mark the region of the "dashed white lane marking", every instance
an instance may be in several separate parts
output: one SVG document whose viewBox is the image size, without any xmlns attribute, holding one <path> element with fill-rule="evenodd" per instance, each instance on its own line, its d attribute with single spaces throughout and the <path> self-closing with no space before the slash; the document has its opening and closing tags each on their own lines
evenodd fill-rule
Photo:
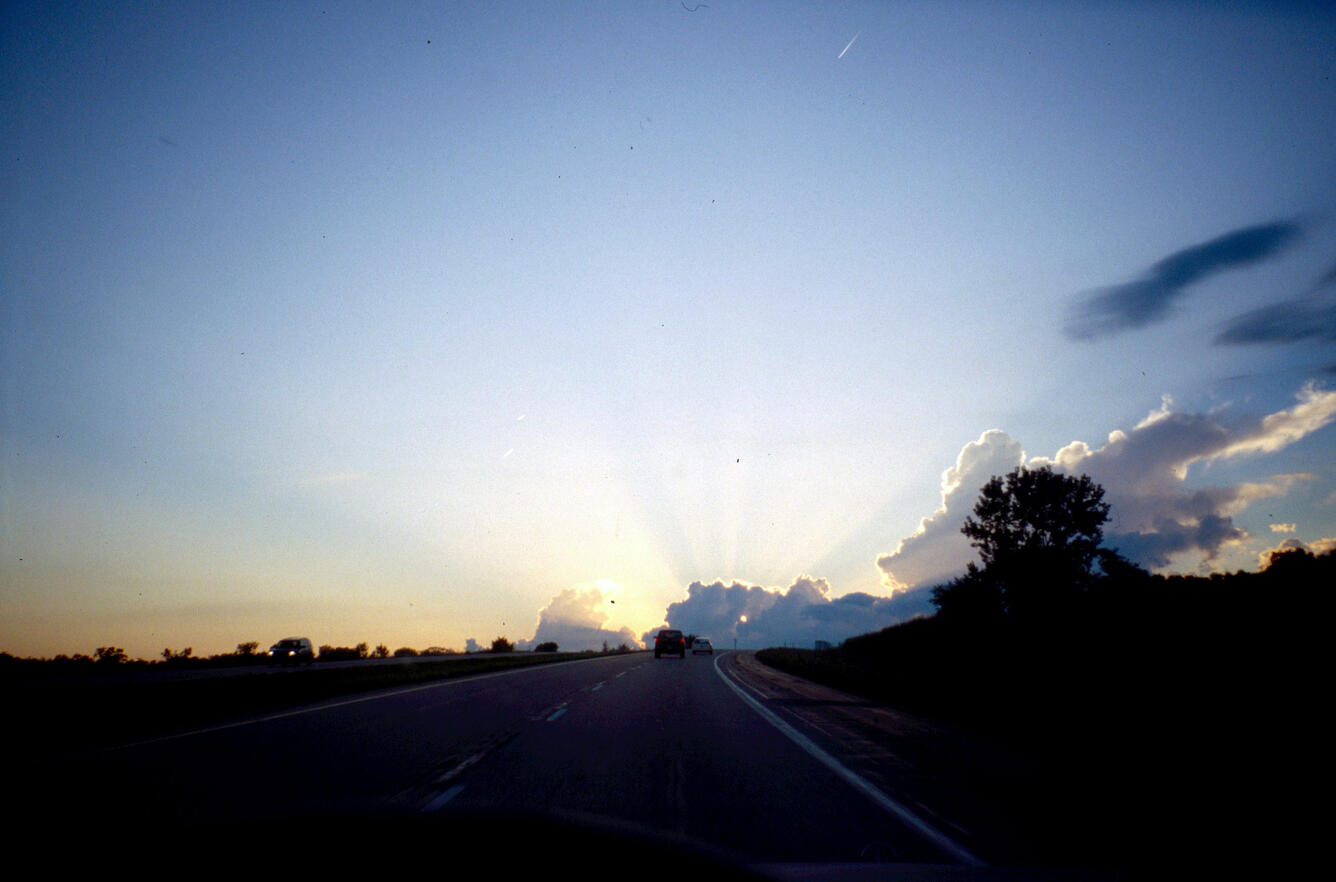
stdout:
<svg viewBox="0 0 1336 882">
<path fill-rule="evenodd" d="M 590 689 L 591 692 L 596 692 L 603 688 L 606 682 L 599 682 Z"/>
<path fill-rule="evenodd" d="M 568 708 L 562 707 L 546 718 L 546 722 L 550 722 L 554 721 L 563 715 L 567 710 Z"/>
<path fill-rule="evenodd" d="M 448 789 L 440 794 L 421 809 L 421 813 L 430 813 L 438 810 L 457 796 L 465 789 L 463 785 L 457 785 Z"/>
<path fill-rule="evenodd" d="M 765 706 L 727 676 L 720 667 L 722 656 L 715 658 L 714 669 L 722 681 L 768 722 L 778 729 L 797 745 L 879 806 L 964 865 L 979 867 L 987 866 L 982 860 L 940 831 L 930 825 L 904 806 L 849 769 Z"/>
<path fill-rule="evenodd" d="M 183 732 L 150 738 L 105 748 L 97 749 L 97 753 L 115 752 L 158 743 L 182 739 L 302 715 L 428 690 L 446 688 L 489 679 L 514 675 L 534 670 L 530 665 L 495 672 L 458 677 L 331 702 Z M 602 658 L 570 661 L 561 664 L 578 664 L 602 660 Z"/>
</svg>

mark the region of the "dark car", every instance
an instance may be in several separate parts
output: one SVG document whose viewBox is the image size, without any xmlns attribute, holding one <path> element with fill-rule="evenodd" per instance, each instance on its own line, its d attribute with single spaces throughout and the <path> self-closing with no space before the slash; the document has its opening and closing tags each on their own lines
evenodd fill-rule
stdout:
<svg viewBox="0 0 1336 882">
<path fill-rule="evenodd" d="M 311 642 L 308 638 L 284 638 L 268 649 L 267 653 L 270 665 L 283 664 L 311 664 L 314 660 L 314 652 Z"/>
<path fill-rule="evenodd" d="M 685 659 L 686 652 L 686 641 L 682 631 L 673 629 L 662 629 L 655 635 L 654 654 L 656 659 L 665 654 L 674 654 Z"/>
</svg>

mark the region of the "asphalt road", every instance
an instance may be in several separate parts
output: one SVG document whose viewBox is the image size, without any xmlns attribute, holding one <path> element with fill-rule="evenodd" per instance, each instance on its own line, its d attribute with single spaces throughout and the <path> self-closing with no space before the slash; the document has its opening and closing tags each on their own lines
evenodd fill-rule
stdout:
<svg viewBox="0 0 1336 882">
<path fill-rule="evenodd" d="M 764 716 L 724 680 L 731 666 L 729 654 L 661 659 L 642 653 L 530 668 L 373 694 L 77 757 L 28 771 L 56 802 L 147 824 L 187 821 L 205 825 L 257 817 L 279 823 L 334 812 L 379 816 L 454 817 L 482 813 L 551 813 L 626 823 L 761 862 L 847 862 L 889 860 L 931 864 L 961 863 L 962 857 L 835 772 Z"/>
</svg>

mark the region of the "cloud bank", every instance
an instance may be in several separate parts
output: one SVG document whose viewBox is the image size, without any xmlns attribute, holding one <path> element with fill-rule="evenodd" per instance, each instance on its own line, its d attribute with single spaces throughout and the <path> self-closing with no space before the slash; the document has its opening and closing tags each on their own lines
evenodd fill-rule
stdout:
<svg viewBox="0 0 1336 882">
<path fill-rule="evenodd" d="M 1296 550 L 1306 551 L 1315 555 L 1321 555 L 1336 549 L 1336 537 L 1326 537 L 1307 543 L 1294 538 L 1285 539 L 1279 545 L 1265 550 L 1258 555 L 1258 567 L 1259 571 L 1269 567 L 1275 555 L 1289 551 Z"/>
<path fill-rule="evenodd" d="M 605 606 L 617 591 L 617 586 L 609 582 L 597 582 L 570 587 L 560 591 L 540 610 L 534 636 L 527 640 L 522 639 L 514 641 L 516 650 L 527 651 L 544 642 L 555 642 L 561 651 L 601 650 L 605 644 L 614 649 L 624 643 L 634 649 L 643 648 L 635 633 L 628 628 L 613 629 L 606 625 L 609 616 Z M 466 652 L 489 651 L 491 644 L 481 644 L 471 637 L 466 640 Z"/>
<path fill-rule="evenodd" d="M 667 626 L 710 638 L 718 648 L 746 647 L 794 646 L 811 648 L 818 639 L 837 644 L 849 637 L 874 631 L 934 611 L 925 592 L 900 593 L 886 598 L 857 592 L 831 599 L 828 581 L 801 575 L 786 589 L 780 591 L 734 581 L 728 584 L 718 580 L 708 584 L 697 581 L 688 586 L 686 599 L 669 605 L 665 615 Z M 643 635 L 647 644 L 651 644 L 656 628 Z"/>
<path fill-rule="evenodd" d="M 635 649 L 641 648 L 641 642 L 629 628 L 612 629 L 606 625 L 609 618 L 606 605 L 616 592 L 616 587 L 608 583 L 594 583 L 567 588 L 555 595 L 539 613 L 539 620 L 534 635 L 530 640 L 516 642 L 517 649 L 530 649 L 544 642 L 555 642 L 562 651 L 601 650 L 604 644 L 614 648 L 624 643 Z"/>
<path fill-rule="evenodd" d="M 1174 412 L 1168 400 L 1129 431 L 1115 430 L 1097 450 L 1081 441 L 1072 442 L 1051 457 L 1026 458 L 1020 444 L 1005 433 L 994 429 L 963 448 L 955 466 L 943 475 L 942 506 L 893 552 L 879 557 L 877 563 L 893 586 L 928 587 L 960 574 L 977 555 L 959 531 L 987 480 L 1025 463 L 1034 466 L 1049 464 L 1068 474 L 1087 474 L 1105 489 L 1112 515 L 1105 531 L 1105 544 L 1149 569 L 1167 567 L 1175 554 L 1196 553 L 1210 563 L 1227 544 L 1243 541 L 1248 534 L 1232 520 L 1256 500 L 1282 496 L 1309 475 L 1277 474 L 1264 481 L 1198 488 L 1187 486 L 1188 471 L 1193 464 L 1272 453 L 1336 421 L 1336 393 L 1308 384 L 1298 394 L 1295 406 L 1256 419 L 1227 422 L 1217 415 Z"/>
<path fill-rule="evenodd" d="M 1025 453 L 1020 443 L 1000 430 L 989 430 L 962 448 L 953 467 L 943 473 L 941 481 L 941 506 L 932 514 L 922 519 L 916 532 L 901 541 L 893 552 L 877 556 L 877 565 L 885 575 L 886 584 L 893 590 L 939 584 L 959 574 L 974 556 L 974 551 L 961 531 L 965 519 L 971 514 L 980 490 L 992 476 L 1005 474 L 1025 462 Z"/>
<path fill-rule="evenodd" d="M 1153 265 L 1141 279 L 1091 292 L 1073 310 L 1066 327 L 1069 336 L 1079 339 L 1090 339 L 1144 326 L 1160 321 L 1167 317 L 1174 302 L 1182 297 L 1190 285 L 1226 270 L 1240 268 L 1278 255 L 1301 235 L 1302 227 L 1297 221 L 1275 221 L 1270 223 L 1240 229 L 1174 253 Z"/>
</svg>

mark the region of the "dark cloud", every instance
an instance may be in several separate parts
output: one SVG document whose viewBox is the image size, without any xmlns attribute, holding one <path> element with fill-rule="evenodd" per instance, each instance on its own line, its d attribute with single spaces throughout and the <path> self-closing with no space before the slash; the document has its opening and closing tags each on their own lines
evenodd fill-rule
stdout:
<svg viewBox="0 0 1336 882">
<path fill-rule="evenodd" d="M 1303 227 L 1296 221 L 1276 221 L 1270 223 L 1237 230 L 1217 238 L 1179 251 L 1156 263 L 1142 279 L 1094 291 L 1075 307 L 1067 323 L 1067 333 L 1074 338 L 1089 339 L 1147 325 L 1163 319 L 1176 299 L 1181 297 L 1189 285 L 1224 270 L 1246 266 L 1277 255 L 1300 235 Z"/>
<path fill-rule="evenodd" d="M 797 646 L 810 648 L 819 639 L 835 645 L 849 637 L 873 631 L 934 611 L 927 591 L 901 592 L 887 598 L 858 592 L 831 599 L 827 580 L 802 576 L 783 592 L 738 582 L 691 583 L 686 599 L 669 605 L 665 617 L 668 626 L 711 638 L 717 646 L 731 648 L 735 640 L 739 647 Z M 647 644 L 652 641 L 655 629 L 643 635 Z"/>
<path fill-rule="evenodd" d="M 1115 549 L 1126 558 L 1147 567 L 1166 567 L 1176 553 L 1191 551 L 1201 551 L 1207 560 L 1212 560 L 1226 544 L 1240 542 L 1247 538 L 1247 533 L 1233 524 L 1231 517 L 1214 514 L 1206 514 L 1195 520 L 1180 521 L 1166 516 L 1144 526 L 1145 532 L 1112 532 L 1107 535 L 1105 544 Z"/>
<path fill-rule="evenodd" d="M 1308 295 L 1269 305 L 1246 313 L 1232 320 L 1216 338 L 1216 342 L 1226 344 L 1283 343 L 1314 339 L 1323 342 L 1336 342 L 1336 266 L 1317 279 Z"/>
</svg>

